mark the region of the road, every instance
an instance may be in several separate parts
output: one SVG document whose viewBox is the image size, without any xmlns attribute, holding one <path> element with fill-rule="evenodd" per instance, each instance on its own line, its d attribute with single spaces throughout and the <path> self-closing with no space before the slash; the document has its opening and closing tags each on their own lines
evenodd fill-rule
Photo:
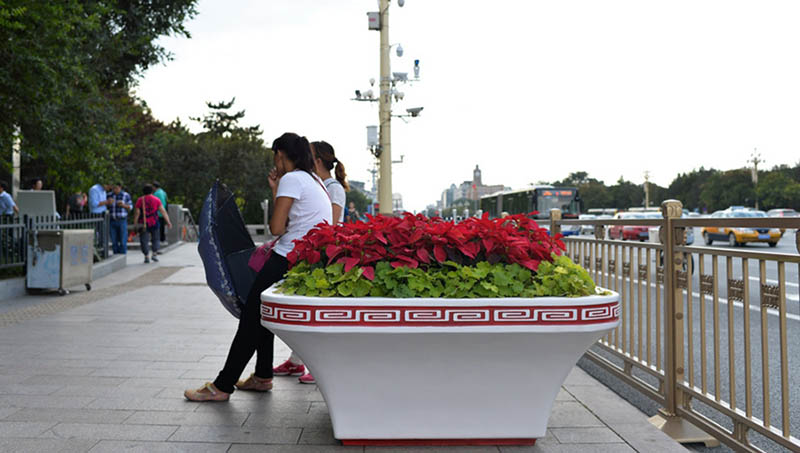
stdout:
<svg viewBox="0 0 800 453">
<path fill-rule="evenodd" d="M 751 410 L 755 417 L 763 418 L 764 399 L 762 393 L 762 383 L 765 377 L 762 368 L 762 336 L 759 261 L 748 259 L 749 287 L 748 324 L 745 323 L 744 304 L 739 301 L 729 302 L 727 291 L 727 263 L 725 257 L 718 257 L 718 316 L 716 332 L 714 324 L 714 300 L 709 295 L 701 298 L 697 255 L 692 280 L 692 303 L 685 306 L 686 358 L 686 378 L 693 377 L 695 387 L 701 387 L 703 380 L 701 351 L 704 340 L 706 353 L 706 393 L 718 394 L 723 401 L 731 401 L 729 369 L 735 370 L 733 393 L 737 409 L 746 410 L 746 387 L 751 389 Z M 786 331 L 788 361 L 786 395 L 790 410 L 790 429 L 793 436 L 800 437 L 800 299 L 798 285 L 800 271 L 797 264 L 785 264 L 787 314 Z M 769 357 L 766 378 L 769 383 L 769 402 L 772 424 L 781 428 L 783 422 L 781 417 L 782 389 L 780 358 L 780 331 L 778 311 L 769 308 L 766 315 L 767 328 L 763 333 Z M 639 285 L 642 289 L 642 340 L 650 340 L 655 361 L 655 311 L 656 289 L 655 278 L 651 277 L 649 311 L 646 280 L 640 283 L 634 269 L 632 303 L 626 309 L 626 347 L 631 340 L 630 321 L 632 314 L 634 347 L 638 349 L 639 333 Z M 581 359 L 580 366 L 649 415 L 655 415 L 658 406 L 587 360 Z M 794 233 L 787 232 L 774 249 L 765 244 L 749 244 L 743 248 L 735 247 L 737 251 L 757 251 L 797 254 Z M 752 431 L 749 438 L 763 450 L 777 452 L 786 450 L 762 439 Z M 701 404 L 693 404 L 696 409 L 725 426 L 730 427 L 730 421 Z M 778 271 L 776 263 L 766 263 L 766 284 L 777 285 Z M 749 361 L 751 368 L 748 386 L 745 374 L 745 333 L 750 330 Z M 733 258 L 732 279 L 741 279 L 742 273 L 741 259 Z M 704 274 L 711 275 L 713 257 L 706 255 L 704 259 Z M 696 246 L 703 245 L 699 229 L 695 229 Z M 728 451 L 727 447 L 713 450 L 692 446 L 697 451 Z M 714 243 L 712 247 L 722 249 L 733 249 L 726 244 Z M 630 279 L 624 279 L 624 292 L 630 292 Z M 649 333 L 645 330 L 648 316 L 653 327 Z M 646 357 L 647 341 L 643 341 L 642 355 Z M 715 370 L 715 349 L 719 364 L 719 368 Z M 622 289 L 622 282 L 618 279 L 616 288 Z M 705 320 L 701 319 L 701 306 L 705 312 Z M 719 387 L 715 385 L 717 372 L 719 376 Z M 647 380 L 645 373 L 635 373 Z M 662 329 L 661 342 L 663 349 L 664 337 Z M 715 339 L 718 335 L 719 341 L 715 348 Z M 613 290 L 615 286 L 612 281 L 609 285 Z M 618 339 L 623 339 L 621 330 Z M 661 296 L 663 311 L 663 292 Z"/>
</svg>

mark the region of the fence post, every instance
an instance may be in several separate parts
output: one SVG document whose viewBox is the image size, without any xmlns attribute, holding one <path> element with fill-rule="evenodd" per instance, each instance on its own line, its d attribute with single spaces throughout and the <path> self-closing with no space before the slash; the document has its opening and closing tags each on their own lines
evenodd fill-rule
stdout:
<svg viewBox="0 0 800 453">
<path fill-rule="evenodd" d="M 664 219 L 660 229 L 660 235 L 663 239 L 664 255 L 664 268 L 665 312 L 664 322 L 665 342 L 665 407 L 659 409 L 658 414 L 648 419 L 652 424 L 677 441 L 683 443 L 705 443 L 708 447 L 720 444 L 716 439 L 679 416 L 678 410 L 680 406 L 688 404 L 678 384 L 684 380 L 685 372 L 684 345 L 684 305 L 682 288 L 678 284 L 678 272 L 683 259 L 681 252 L 675 252 L 675 246 L 684 244 L 683 228 L 675 228 L 673 221 L 682 217 L 682 203 L 677 200 L 664 200 L 661 205 L 662 214 Z M 689 294 L 689 303 L 692 303 L 692 298 Z"/>
<path fill-rule="evenodd" d="M 109 255 L 110 228 L 110 215 L 108 211 L 104 212 L 103 225 L 103 235 L 102 233 L 103 241 L 103 259 L 108 259 Z"/>
<path fill-rule="evenodd" d="M 562 220 L 562 214 L 560 209 L 555 208 L 550 210 L 550 233 L 552 237 L 561 232 L 561 226 L 558 222 Z"/>
</svg>

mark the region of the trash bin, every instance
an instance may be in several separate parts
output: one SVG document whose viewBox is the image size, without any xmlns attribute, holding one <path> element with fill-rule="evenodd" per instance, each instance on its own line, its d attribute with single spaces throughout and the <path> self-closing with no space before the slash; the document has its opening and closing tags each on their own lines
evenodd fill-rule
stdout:
<svg viewBox="0 0 800 453">
<path fill-rule="evenodd" d="M 29 233 L 27 248 L 27 270 L 26 285 L 27 289 L 57 289 L 60 295 L 68 294 L 68 287 L 84 284 L 87 290 L 91 290 L 91 283 L 94 249 L 94 230 L 88 229 L 81 230 L 34 230 Z"/>
</svg>

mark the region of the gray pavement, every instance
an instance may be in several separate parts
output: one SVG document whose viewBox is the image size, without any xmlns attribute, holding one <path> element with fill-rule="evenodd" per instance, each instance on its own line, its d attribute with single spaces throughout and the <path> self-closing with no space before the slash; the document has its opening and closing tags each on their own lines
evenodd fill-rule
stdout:
<svg viewBox="0 0 800 453">
<path fill-rule="evenodd" d="M 55 295 L 30 296 L 14 301 L 12 309 L 0 310 L 0 452 L 106 452 L 129 451 L 154 452 L 335 452 L 339 451 L 434 452 L 676 452 L 687 451 L 649 424 L 645 415 L 578 368 L 573 369 L 558 396 L 546 436 L 533 447 L 343 447 L 333 437 L 326 405 L 316 386 L 301 385 L 293 378 L 276 378 L 274 391 L 264 394 L 236 392 L 227 403 L 192 403 L 182 397 L 183 390 L 213 379 L 223 362 L 237 324 L 205 286 L 203 269 L 194 245 L 184 245 L 164 254 L 159 264 L 142 264 L 140 254 L 130 253 L 127 267 L 95 282 L 91 293 L 77 287 L 72 294 L 62 297 Z M 288 357 L 288 348 L 276 341 L 276 361 Z M 483 385 L 514 385 L 499 373 L 497 383 L 476 383 L 477 390 Z"/>
</svg>

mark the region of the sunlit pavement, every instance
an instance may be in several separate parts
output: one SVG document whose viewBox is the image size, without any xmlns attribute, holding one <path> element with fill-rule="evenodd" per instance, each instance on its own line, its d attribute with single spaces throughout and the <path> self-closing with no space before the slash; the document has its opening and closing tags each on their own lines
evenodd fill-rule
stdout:
<svg viewBox="0 0 800 453">
<path fill-rule="evenodd" d="M 342 447 L 333 436 L 326 405 L 316 386 L 302 385 L 293 378 L 276 378 L 274 391 L 264 394 L 236 392 L 227 403 L 195 403 L 184 400 L 182 391 L 213 380 L 222 364 L 236 327 L 236 320 L 228 314 L 205 285 L 204 273 L 194 245 L 182 245 L 161 256 L 160 263 L 143 264 L 141 254 L 131 251 L 126 269 L 94 282 L 91 293 L 77 287 L 70 296 L 42 295 L 14 302 L 19 308 L 5 312 L 0 333 L 0 451 L 61 452 L 336 452 L 340 451 L 577 452 L 662 452 L 687 451 L 649 424 L 645 415 L 576 367 L 572 371 L 557 398 L 546 437 L 532 447 Z M 513 376 L 504 376 L 499 369 L 496 382 L 475 382 L 476 393 L 486 385 L 513 385 Z M 288 348 L 276 341 L 276 362 L 288 357 Z M 26 316 L 13 316 L 27 309 Z"/>
</svg>

